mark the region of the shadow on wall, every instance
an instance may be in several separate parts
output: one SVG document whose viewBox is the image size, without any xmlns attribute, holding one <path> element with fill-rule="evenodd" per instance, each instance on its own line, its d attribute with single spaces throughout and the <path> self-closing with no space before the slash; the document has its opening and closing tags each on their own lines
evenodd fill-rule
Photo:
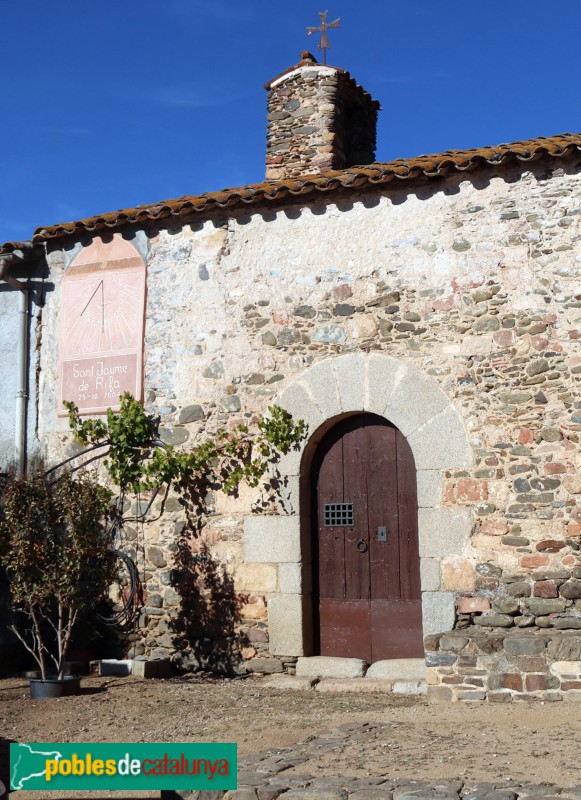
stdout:
<svg viewBox="0 0 581 800">
<path fill-rule="evenodd" d="M 244 600 L 235 593 L 233 580 L 220 562 L 213 559 L 206 546 L 202 543 L 194 553 L 191 546 L 193 539 L 184 535 L 177 543 L 177 551 L 175 555 L 175 567 L 172 573 L 172 586 L 181 597 L 181 605 L 176 617 L 171 621 L 171 628 L 174 635 L 174 645 L 178 651 L 177 665 L 187 669 L 202 669 L 221 674 L 230 674 L 238 672 L 237 667 L 242 659 L 241 648 L 247 645 L 245 636 L 238 631 L 242 617 L 241 610 Z"/>
</svg>

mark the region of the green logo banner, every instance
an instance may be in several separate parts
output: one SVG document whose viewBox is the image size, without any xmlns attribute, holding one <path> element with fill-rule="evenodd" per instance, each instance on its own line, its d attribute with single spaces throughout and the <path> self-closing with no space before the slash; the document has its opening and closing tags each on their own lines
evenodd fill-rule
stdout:
<svg viewBox="0 0 581 800">
<path fill-rule="evenodd" d="M 159 790 L 225 790 L 237 788 L 237 746 L 233 743 L 174 743 L 170 744 L 154 743 L 141 744 L 127 743 L 62 744 L 56 743 L 19 743 L 10 745 L 10 787 L 11 791 L 30 790 L 136 790 L 140 789 Z"/>
</svg>

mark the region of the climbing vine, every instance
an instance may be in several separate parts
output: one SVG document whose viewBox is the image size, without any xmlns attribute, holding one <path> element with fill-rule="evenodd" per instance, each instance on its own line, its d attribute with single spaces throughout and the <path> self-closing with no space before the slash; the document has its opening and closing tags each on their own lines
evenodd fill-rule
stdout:
<svg viewBox="0 0 581 800">
<path fill-rule="evenodd" d="M 197 579 L 198 562 L 192 551 L 190 537 L 203 527 L 204 502 L 209 488 L 235 494 L 242 480 L 256 488 L 271 465 L 300 442 L 306 433 L 303 421 L 294 421 L 284 409 L 275 405 L 257 419 L 252 430 L 243 424 L 208 437 L 188 452 L 179 452 L 159 439 L 159 418 L 146 412 L 142 404 L 128 393 L 122 395 L 119 412 L 108 409 L 105 419 L 82 419 L 75 403 L 66 402 L 71 430 L 77 442 L 87 448 L 83 454 L 106 447 L 104 462 L 111 483 L 119 489 L 118 501 L 111 506 L 112 492 L 87 472 L 68 465 L 71 459 L 45 472 L 44 467 L 22 478 L 10 477 L 2 492 L 0 515 L 0 564 L 9 576 L 13 608 L 21 621 L 11 629 L 37 661 L 44 679 L 51 662 L 61 678 L 73 631 L 82 611 L 98 599 L 103 599 L 114 580 L 122 587 L 122 609 L 99 619 L 107 625 L 119 626 L 132 621 L 140 602 L 140 583 L 132 561 L 117 549 L 117 534 L 124 526 L 125 494 L 150 493 L 148 509 L 162 486 L 172 486 L 180 495 L 189 524 L 176 536 L 172 582 L 187 603 Z M 128 583 L 119 573 L 119 558 L 132 565 Z M 167 494 L 162 492 L 161 515 Z"/>
<path fill-rule="evenodd" d="M 289 413 L 275 405 L 268 408 L 268 413 L 260 416 L 253 431 L 241 424 L 230 431 L 219 430 L 214 437 L 209 437 L 188 452 L 178 452 L 171 446 L 163 444 L 159 437 L 159 418 L 146 412 L 142 404 L 129 393 L 122 395 L 119 413 L 108 409 L 105 419 L 82 419 L 74 402 L 65 402 L 69 417 L 69 423 L 75 439 L 84 446 L 109 446 L 104 463 L 113 484 L 119 487 L 121 493 L 137 493 L 158 490 L 163 484 L 172 485 L 177 492 L 183 493 L 188 489 L 210 485 L 227 493 L 234 493 L 242 481 L 256 488 L 272 463 L 298 445 L 304 437 L 306 429 L 303 420 L 294 421 Z"/>
</svg>

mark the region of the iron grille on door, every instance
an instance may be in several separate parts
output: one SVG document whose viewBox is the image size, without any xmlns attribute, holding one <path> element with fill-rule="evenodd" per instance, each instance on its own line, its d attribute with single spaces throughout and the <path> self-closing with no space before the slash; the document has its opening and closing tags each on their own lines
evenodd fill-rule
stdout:
<svg viewBox="0 0 581 800">
<path fill-rule="evenodd" d="M 354 525 L 354 518 L 353 503 L 333 503 L 324 505 L 324 527 L 336 526 L 345 527 Z"/>
</svg>

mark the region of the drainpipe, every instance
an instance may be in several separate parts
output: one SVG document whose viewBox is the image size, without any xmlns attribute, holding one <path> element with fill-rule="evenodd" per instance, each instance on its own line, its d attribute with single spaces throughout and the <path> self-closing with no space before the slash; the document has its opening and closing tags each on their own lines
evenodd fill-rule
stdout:
<svg viewBox="0 0 581 800">
<path fill-rule="evenodd" d="M 26 467 L 26 430 L 28 399 L 28 342 L 29 320 L 29 301 L 27 289 L 21 289 L 19 296 L 19 333 L 17 347 L 17 373 L 16 409 L 15 454 L 16 470 L 19 477 L 23 475 Z"/>
<path fill-rule="evenodd" d="M 18 333 L 17 350 L 17 373 L 15 443 L 15 465 L 17 476 L 23 476 L 26 465 L 26 431 L 28 396 L 28 341 L 29 319 L 29 295 L 26 285 L 12 277 L 9 271 L 12 264 L 24 261 L 25 257 L 23 250 L 17 250 L 11 253 L 0 256 L 0 278 L 19 291 Z"/>
</svg>

